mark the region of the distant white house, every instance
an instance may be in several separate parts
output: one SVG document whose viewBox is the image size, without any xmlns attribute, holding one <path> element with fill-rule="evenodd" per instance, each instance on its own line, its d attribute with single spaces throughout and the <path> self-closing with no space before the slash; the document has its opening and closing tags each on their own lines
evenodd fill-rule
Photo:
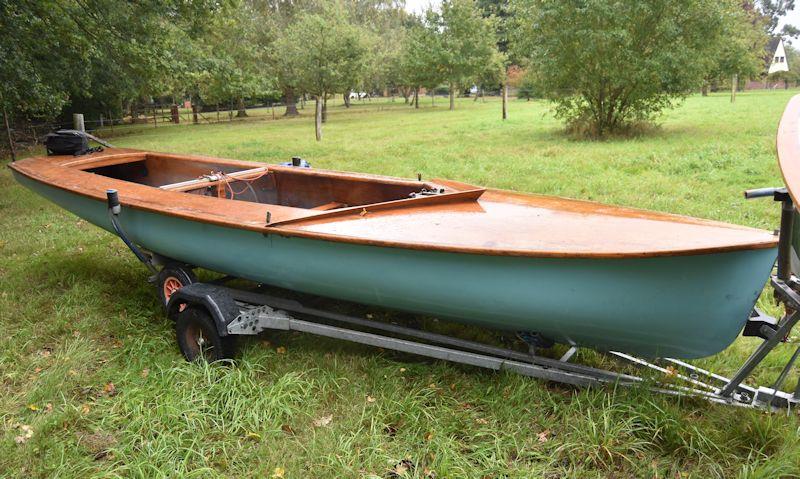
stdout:
<svg viewBox="0 0 800 479">
<path fill-rule="evenodd" d="M 789 71 L 788 62 L 786 56 L 786 52 L 782 38 L 778 38 L 770 42 L 770 47 L 775 42 L 774 51 L 771 47 L 772 52 L 773 50 L 772 60 L 769 66 L 768 73 L 770 75 L 779 72 L 785 72 Z"/>
</svg>

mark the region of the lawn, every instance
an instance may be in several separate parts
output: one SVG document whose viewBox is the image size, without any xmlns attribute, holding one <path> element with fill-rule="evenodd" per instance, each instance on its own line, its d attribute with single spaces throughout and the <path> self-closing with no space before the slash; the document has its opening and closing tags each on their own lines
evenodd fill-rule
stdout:
<svg viewBox="0 0 800 479">
<path fill-rule="evenodd" d="M 797 414 L 772 414 L 653 395 L 641 390 L 581 389 L 296 334 L 271 334 L 245 342 L 235 368 L 185 364 L 177 349 L 171 328 L 146 280 L 147 274 L 120 241 L 16 185 L 7 169 L 0 172 L 0 254 L 0 351 L 0 477 L 385 477 L 406 459 L 405 477 L 800 477 L 800 421 Z M 434 108 L 426 97 L 417 111 L 397 102 L 358 102 L 349 110 L 334 104 L 321 143 L 316 143 L 309 107 L 301 118 L 272 120 L 270 112 L 259 112 L 251 120 L 211 125 L 185 125 L 115 130 L 117 146 L 275 162 L 301 155 L 316 167 L 425 178 L 442 177 L 507 189 L 566 196 L 691 215 L 769 229 L 777 228 L 779 207 L 769 200 L 744 202 L 742 189 L 781 185 L 773 147 L 777 121 L 793 91 L 744 92 L 733 105 L 725 95 L 695 96 L 662 117 L 660 127 L 638 138 L 592 142 L 566 137 L 544 102 L 512 101 L 509 121 L 500 121 L 500 102 L 461 100 L 453 113 L 441 99 Z M 728 351 L 699 363 L 729 374 L 747 355 L 755 342 L 739 339 Z M 788 343 L 756 373 L 756 381 L 770 384 L 794 348 Z M 773 314 L 779 313 L 766 294 L 759 304 Z M 578 353 L 589 363 L 605 361 L 593 352 Z"/>
</svg>

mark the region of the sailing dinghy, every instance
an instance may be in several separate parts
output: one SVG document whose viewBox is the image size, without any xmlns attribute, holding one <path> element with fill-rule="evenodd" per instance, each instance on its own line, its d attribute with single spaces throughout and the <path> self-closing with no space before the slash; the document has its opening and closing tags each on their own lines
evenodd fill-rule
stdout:
<svg viewBox="0 0 800 479">
<path fill-rule="evenodd" d="M 770 232 L 720 222 L 562 198 L 490 189 L 447 180 L 418 181 L 380 176 L 194 156 L 111 148 L 82 156 L 52 156 L 27 159 L 10 164 L 17 181 L 91 223 L 113 232 L 113 225 L 107 210 L 107 190 L 116 190 L 123 210 L 118 218 L 130 240 L 155 256 L 295 291 L 428 315 L 495 329 L 531 333 L 557 342 L 655 357 L 695 358 L 715 354 L 728 346 L 742 330 L 768 278 L 776 258 L 777 237 Z M 163 286 L 165 299 L 177 288 Z"/>
</svg>

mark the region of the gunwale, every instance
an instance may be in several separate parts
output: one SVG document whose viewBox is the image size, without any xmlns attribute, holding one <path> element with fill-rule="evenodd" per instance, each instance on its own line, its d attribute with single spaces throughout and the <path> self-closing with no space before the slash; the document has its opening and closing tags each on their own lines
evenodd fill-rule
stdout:
<svg viewBox="0 0 800 479">
<path fill-rule="evenodd" d="M 93 199 L 105 201 L 105 191 L 110 188 L 117 189 L 124 206 L 200 222 L 290 237 L 300 237 L 327 241 L 399 248 L 485 255 L 557 258 L 635 258 L 696 255 L 755 249 L 775 248 L 777 240 L 771 233 L 751 228 L 708 220 L 631 208 L 611 206 L 595 202 L 483 188 L 455 181 L 435 179 L 427 183 L 383 176 L 318 169 L 302 171 L 306 175 L 336 177 L 365 182 L 386 182 L 402 185 L 437 185 L 446 188 L 445 194 L 434 197 L 421 197 L 333 210 L 318 210 L 191 195 L 89 173 L 83 170 L 95 167 L 128 162 L 147 154 L 169 159 L 211 163 L 247 168 L 266 166 L 277 171 L 298 171 L 291 167 L 194 155 L 181 155 L 129 149 L 108 149 L 102 152 L 79 157 L 66 156 L 38 157 L 21 160 L 10 165 L 15 172 L 35 181 Z M 432 211 L 446 216 L 476 205 L 515 205 L 546 210 L 556 216 L 567 213 L 590 219 L 605 218 L 639 220 L 653 226 L 668 227 L 660 223 L 690 228 L 697 237 L 694 244 L 688 239 L 675 242 L 675 246 L 650 249 L 608 246 L 604 249 L 516 248 L 463 242 L 454 231 L 451 240 L 435 243 L 429 241 L 364 235 L 351 235 L 324 231 L 324 225 L 337 222 L 346 223 L 369 213 L 369 219 L 391 215 L 423 215 Z M 701 232 L 707 236 L 715 235 L 713 242 L 699 237 Z M 521 230 L 515 233 L 530 234 L 534 232 Z M 271 216 L 271 222 L 266 222 L 267 211 Z M 619 232 L 621 238 L 629 232 Z"/>
<path fill-rule="evenodd" d="M 778 128 L 776 138 L 776 146 L 779 166 L 786 187 L 796 206 L 800 197 L 800 95 L 795 95 L 789 101 L 783 112 Z"/>
</svg>

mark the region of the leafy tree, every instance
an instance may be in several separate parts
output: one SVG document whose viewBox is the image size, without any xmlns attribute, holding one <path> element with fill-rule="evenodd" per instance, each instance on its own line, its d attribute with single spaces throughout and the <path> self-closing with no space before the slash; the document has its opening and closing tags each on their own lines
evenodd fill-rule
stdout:
<svg viewBox="0 0 800 479">
<path fill-rule="evenodd" d="M 324 14 L 308 13 L 302 15 L 282 33 L 275 45 L 285 62 L 293 65 L 296 70 L 296 85 L 302 90 L 312 95 L 315 99 L 315 113 L 316 135 L 318 142 L 322 137 L 322 103 L 328 94 L 339 91 L 343 91 L 365 66 L 367 50 L 362 30 L 348 22 L 342 10 L 337 8 L 329 8 Z"/>
<path fill-rule="evenodd" d="M 512 7 L 516 19 L 512 47 L 519 57 L 528 57 L 530 67 L 535 70 L 535 89 L 545 97 L 555 102 L 557 116 L 565 120 L 570 128 L 598 137 L 625 130 L 638 122 L 649 120 L 700 84 L 708 69 L 711 56 L 720 49 L 727 23 L 731 21 L 729 3 L 736 0 L 709 3 L 701 0 L 568 0 L 555 2 L 544 0 L 514 0 Z"/>
<path fill-rule="evenodd" d="M 764 20 L 756 11 L 731 2 L 723 5 L 727 10 L 726 15 L 729 20 L 724 23 L 723 40 L 716 44 L 716 51 L 709 52 L 709 57 L 712 61 L 704 78 L 703 93 L 705 95 L 709 84 L 723 80 L 741 77 L 745 78 L 755 76 L 763 70 L 764 62 L 764 49 L 767 42 L 767 37 L 762 26 Z"/>
<path fill-rule="evenodd" d="M 494 26 L 491 19 L 484 18 L 473 0 L 444 0 L 441 5 L 441 14 L 429 9 L 425 16 L 425 24 L 430 33 L 437 38 L 437 67 L 444 80 L 448 82 L 450 93 L 450 110 L 455 108 L 455 92 L 457 85 L 474 82 L 478 77 L 495 58 L 496 47 Z"/>
<path fill-rule="evenodd" d="M 433 89 L 444 80 L 439 65 L 439 59 L 441 55 L 441 48 L 440 37 L 435 30 L 428 28 L 420 22 L 410 27 L 407 33 L 401 59 L 402 82 L 411 87 L 414 93 L 414 107 L 419 109 L 419 94 L 420 88 Z"/>
<path fill-rule="evenodd" d="M 23 0 L 15 2 L 0 2 L 0 30 L 4 33 L 0 45 L 0 81 L 3 85 L 1 104 L 7 112 L 18 116 L 51 118 L 72 103 L 99 110 L 120 109 L 122 105 L 159 92 L 174 77 L 182 62 L 174 53 L 180 50 L 180 45 L 202 36 L 208 19 L 228 4 L 211 0 L 151 2 L 120 2 L 113 0 L 96 0 L 89 2 L 75 2 L 64 0 Z"/>
<path fill-rule="evenodd" d="M 771 35 L 776 35 L 797 36 L 800 32 L 796 26 L 789 24 L 785 24 L 779 31 L 778 27 L 782 18 L 790 11 L 794 10 L 795 4 L 795 0 L 758 0 L 758 7 L 766 20 L 765 25 L 767 33 Z M 752 2 L 746 1 L 746 5 Z"/>
<path fill-rule="evenodd" d="M 220 15 L 216 17 L 195 54 L 201 61 L 200 69 L 196 72 L 199 94 L 205 103 L 237 105 L 238 117 L 246 116 L 244 100 L 248 98 L 271 96 L 275 93 L 276 81 L 270 68 L 265 68 L 266 56 L 260 41 L 263 34 L 263 25 L 259 24 L 257 15 L 252 4 L 244 2 L 237 2 L 227 15 Z"/>
</svg>

